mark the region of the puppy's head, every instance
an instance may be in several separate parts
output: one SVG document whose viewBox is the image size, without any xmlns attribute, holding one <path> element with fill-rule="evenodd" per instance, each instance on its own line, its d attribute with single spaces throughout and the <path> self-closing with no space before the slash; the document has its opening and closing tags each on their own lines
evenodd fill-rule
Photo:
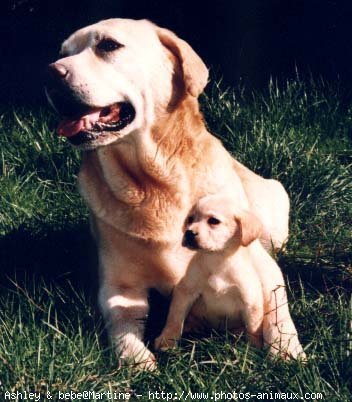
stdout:
<svg viewBox="0 0 352 402">
<path fill-rule="evenodd" d="M 202 92 L 207 80 L 208 72 L 202 61 L 188 44 L 166 29 L 160 28 L 146 20 L 111 19 L 80 29 L 69 37 L 62 45 L 61 58 L 49 66 L 49 77 L 46 92 L 50 103 L 64 118 L 58 128 L 58 134 L 67 137 L 72 144 L 82 149 L 93 149 L 99 146 L 107 145 L 132 133 L 143 132 L 152 126 L 157 119 L 157 115 L 163 115 L 172 103 L 186 95 L 196 97 Z M 175 97 L 175 85 L 183 94 Z"/>
<path fill-rule="evenodd" d="M 242 209 L 236 209 L 233 200 L 226 197 L 215 195 L 212 195 L 201 198 L 192 210 L 187 219 L 185 225 L 185 230 L 183 240 L 183 245 L 191 249 L 196 249 L 214 252 L 224 250 L 230 247 L 235 248 L 240 246 L 247 246 L 253 241 L 259 237 L 262 229 L 262 225 L 258 218 L 250 212 Z"/>
</svg>

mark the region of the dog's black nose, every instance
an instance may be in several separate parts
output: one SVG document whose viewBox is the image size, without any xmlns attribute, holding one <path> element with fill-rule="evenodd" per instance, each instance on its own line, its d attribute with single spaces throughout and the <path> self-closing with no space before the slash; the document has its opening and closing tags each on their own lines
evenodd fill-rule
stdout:
<svg viewBox="0 0 352 402">
<path fill-rule="evenodd" d="M 75 91 L 75 88 L 70 85 L 71 72 L 67 69 L 65 65 L 59 62 L 55 62 L 47 65 L 47 70 L 45 86 L 45 91 L 50 104 L 58 114 L 66 117 L 84 115 L 87 111 L 91 110 L 91 106 L 87 105 L 80 96 L 80 93 Z"/>
<path fill-rule="evenodd" d="M 68 70 L 67 69 L 63 64 L 57 63 L 50 63 L 48 67 L 48 71 L 51 77 L 57 79 L 61 79 L 65 78 L 68 74 Z"/>
</svg>

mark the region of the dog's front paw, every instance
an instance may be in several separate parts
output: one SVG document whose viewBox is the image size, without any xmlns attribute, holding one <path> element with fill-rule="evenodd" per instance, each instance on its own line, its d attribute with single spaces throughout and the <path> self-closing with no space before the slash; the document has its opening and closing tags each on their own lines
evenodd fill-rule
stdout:
<svg viewBox="0 0 352 402">
<path fill-rule="evenodd" d="M 130 367 L 134 369 L 139 370 L 153 371 L 157 368 L 157 364 L 156 359 L 153 353 L 146 348 L 135 355 L 121 355 L 119 359 L 119 363 L 120 367 Z"/>
<path fill-rule="evenodd" d="M 174 337 L 167 334 L 162 333 L 160 336 L 155 339 L 155 344 L 154 342 L 155 349 L 165 351 L 176 346 L 177 345 L 177 341 Z"/>
<path fill-rule="evenodd" d="M 156 369 L 157 367 L 156 359 L 153 353 L 146 347 L 144 343 L 133 335 L 129 334 L 122 339 L 123 343 L 121 342 L 117 345 L 116 352 L 119 358 L 119 366 L 130 367 L 134 369 L 152 371 Z"/>
</svg>

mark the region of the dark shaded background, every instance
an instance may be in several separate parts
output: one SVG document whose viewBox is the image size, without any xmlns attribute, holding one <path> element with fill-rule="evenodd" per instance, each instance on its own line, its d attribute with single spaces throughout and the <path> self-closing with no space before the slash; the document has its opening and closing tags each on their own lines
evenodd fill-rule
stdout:
<svg viewBox="0 0 352 402">
<path fill-rule="evenodd" d="M 190 43 L 208 64 L 223 75 L 226 83 L 235 86 L 241 81 L 249 88 L 261 88 L 266 86 L 270 76 L 282 80 L 294 76 L 296 67 L 302 77 L 321 76 L 328 80 L 339 80 L 348 91 L 352 82 L 352 41 L 351 18 L 352 0 L 310 0 L 215 0 L 211 1 L 179 0 L 70 0 L 51 1 L 47 0 L 5 0 L 1 7 L 0 26 L 1 44 L 0 89 L 1 103 L 40 103 L 45 101 L 42 91 L 45 67 L 48 62 L 55 60 L 61 41 L 76 29 L 102 19 L 112 17 L 147 18 L 176 32 Z"/>
</svg>

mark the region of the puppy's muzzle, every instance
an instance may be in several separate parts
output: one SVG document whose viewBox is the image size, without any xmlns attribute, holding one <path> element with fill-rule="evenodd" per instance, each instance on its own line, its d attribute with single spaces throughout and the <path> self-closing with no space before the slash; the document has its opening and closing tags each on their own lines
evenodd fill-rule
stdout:
<svg viewBox="0 0 352 402">
<path fill-rule="evenodd" d="M 185 234 L 184 235 L 182 245 L 190 249 L 198 249 L 199 247 L 197 240 L 198 233 L 191 230 L 186 230 Z"/>
</svg>

